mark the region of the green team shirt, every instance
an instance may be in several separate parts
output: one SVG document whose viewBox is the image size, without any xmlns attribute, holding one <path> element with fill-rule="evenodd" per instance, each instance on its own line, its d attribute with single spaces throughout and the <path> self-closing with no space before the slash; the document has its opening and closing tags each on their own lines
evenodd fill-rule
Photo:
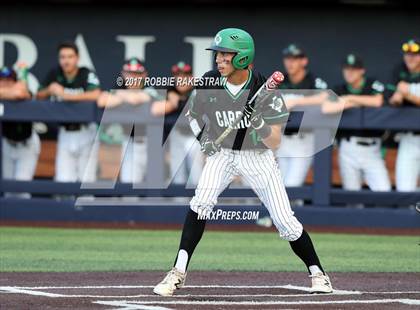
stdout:
<svg viewBox="0 0 420 310">
<path fill-rule="evenodd" d="M 84 67 L 80 67 L 76 75 L 73 79 L 69 80 L 66 78 L 61 68 L 59 67 L 52 70 L 48 73 L 46 77 L 41 84 L 39 88 L 41 90 L 47 87 L 52 83 L 55 82 L 59 84 L 64 87 L 64 92 L 68 94 L 78 94 L 83 93 L 87 91 L 91 91 L 100 88 L 100 83 L 96 73 Z M 52 96 L 49 100 L 56 100 L 58 101 L 62 99 Z M 72 123 L 67 125 L 73 125 L 78 123 Z"/>
<path fill-rule="evenodd" d="M 346 83 L 341 84 L 334 87 L 333 89 L 336 94 L 340 96 L 347 95 L 372 95 L 383 94 L 385 87 L 381 82 L 372 78 L 364 77 L 361 85 L 359 89 L 352 88 L 352 86 Z M 384 135 L 384 130 L 374 130 L 352 129 L 339 129 L 337 136 L 340 138 L 344 138 L 353 136 L 360 137 L 380 137 Z M 342 113 L 347 113 L 347 110 Z"/>
<path fill-rule="evenodd" d="M 243 110 L 245 105 L 265 82 L 266 80 L 262 75 L 253 71 L 249 70 L 248 80 L 239 92 L 234 96 L 222 81 L 218 86 L 207 87 L 206 85 L 197 88 L 193 93 L 190 103 L 189 112 L 190 116 L 204 122 L 206 129 L 211 139 L 216 139 L 232 124 L 236 117 L 243 114 Z M 236 128 L 230 133 L 222 143 L 222 147 L 237 150 L 263 148 L 267 148 L 257 133 L 252 127 L 248 119 L 243 118 Z M 268 125 L 284 124 L 287 121 L 289 114 L 280 96 L 278 91 L 273 91 L 260 105 L 263 112 L 263 118 Z M 210 78 L 217 79 L 224 81 L 217 69 L 206 73 L 203 77 L 205 79 Z"/>
<path fill-rule="evenodd" d="M 61 68 L 58 68 L 51 70 L 43 81 L 40 86 L 40 90 L 41 90 L 49 86 L 51 83 L 56 82 L 64 87 L 64 93 L 75 94 L 93 90 L 100 88 L 100 83 L 96 73 L 84 67 L 80 67 L 77 74 L 73 79 L 69 80 L 66 78 Z"/>
</svg>

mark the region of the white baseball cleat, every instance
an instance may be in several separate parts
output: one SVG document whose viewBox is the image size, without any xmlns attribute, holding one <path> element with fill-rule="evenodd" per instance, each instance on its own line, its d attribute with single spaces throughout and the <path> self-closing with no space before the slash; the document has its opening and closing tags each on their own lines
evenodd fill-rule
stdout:
<svg viewBox="0 0 420 310">
<path fill-rule="evenodd" d="M 332 285 L 328 275 L 321 273 L 319 273 L 314 275 L 310 275 L 311 280 L 312 282 L 311 293 L 317 294 L 320 293 L 332 293 L 333 291 Z"/>
<path fill-rule="evenodd" d="M 184 286 L 185 281 L 187 273 L 183 273 L 178 270 L 174 267 L 171 271 L 169 271 L 164 279 L 158 284 L 154 287 L 153 292 L 158 295 L 165 296 L 172 296 L 175 290 L 180 288 Z"/>
</svg>

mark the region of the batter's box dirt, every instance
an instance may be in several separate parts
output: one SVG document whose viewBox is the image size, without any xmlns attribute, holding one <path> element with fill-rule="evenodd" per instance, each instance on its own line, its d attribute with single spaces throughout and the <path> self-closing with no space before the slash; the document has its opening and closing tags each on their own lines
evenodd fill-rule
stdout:
<svg viewBox="0 0 420 310">
<path fill-rule="evenodd" d="M 309 280 L 305 273 L 231 272 L 203 272 L 193 271 L 189 274 L 186 287 L 177 291 L 175 296 L 168 298 L 152 295 L 152 288 L 161 278 L 164 272 L 114 272 L 58 273 L 2 273 L 0 280 L 0 308 L 5 309 L 152 309 L 307 309 L 414 309 L 420 306 L 420 284 L 418 280 L 419 274 L 412 273 L 335 273 L 330 276 L 336 289 L 334 294 L 322 295 L 309 294 Z"/>
</svg>

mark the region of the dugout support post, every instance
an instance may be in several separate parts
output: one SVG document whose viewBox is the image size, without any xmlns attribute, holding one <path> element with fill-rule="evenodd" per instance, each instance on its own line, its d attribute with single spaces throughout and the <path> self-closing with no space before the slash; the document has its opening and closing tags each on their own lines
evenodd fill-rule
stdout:
<svg viewBox="0 0 420 310">
<path fill-rule="evenodd" d="M 327 128 L 317 128 L 314 130 L 315 140 L 315 149 L 320 149 L 316 146 L 329 145 L 329 146 L 316 153 L 314 157 L 313 166 L 313 171 L 314 175 L 312 189 L 312 203 L 317 206 L 330 206 L 331 175 L 332 173 L 332 145 L 333 139 L 331 129 Z"/>
<path fill-rule="evenodd" d="M 3 134 L 2 130 L 3 124 L 1 120 L 0 121 L 0 198 L 3 197 L 3 186 L 2 182 L 3 178 L 3 173 L 2 168 L 3 164 Z"/>
</svg>

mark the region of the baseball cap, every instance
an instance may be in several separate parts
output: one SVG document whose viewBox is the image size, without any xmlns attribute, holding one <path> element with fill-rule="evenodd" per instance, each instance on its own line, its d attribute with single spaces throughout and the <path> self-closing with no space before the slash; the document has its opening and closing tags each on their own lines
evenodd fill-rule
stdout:
<svg viewBox="0 0 420 310">
<path fill-rule="evenodd" d="M 405 53 L 410 53 L 419 54 L 420 52 L 420 40 L 417 38 L 413 38 L 402 44 L 402 51 Z"/>
<path fill-rule="evenodd" d="M 128 72 L 143 73 L 147 70 L 146 69 L 144 65 L 138 58 L 133 57 L 126 60 L 126 61 L 123 66 L 123 71 Z"/>
<path fill-rule="evenodd" d="M 17 76 L 15 71 L 14 70 L 10 68 L 5 66 L 5 67 L 0 68 L 0 78 L 7 79 L 13 79 L 15 81 L 17 80 Z"/>
<path fill-rule="evenodd" d="M 294 44 L 290 44 L 284 49 L 283 49 L 282 53 L 284 57 L 305 57 L 306 55 L 302 48 L 296 44 L 292 43 Z"/>
<path fill-rule="evenodd" d="M 360 56 L 350 53 L 345 58 L 342 63 L 343 67 L 362 68 L 364 68 L 364 64 L 363 61 Z"/>
<path fill-rule="evenodd" d="M 173 74 L 184 73 L 192 73 L 192 69 L 191 65 L 188 64 L 182 61 L 179 61 L 178 63 L 172 66 L 171 70 Z"/>
</svg>

